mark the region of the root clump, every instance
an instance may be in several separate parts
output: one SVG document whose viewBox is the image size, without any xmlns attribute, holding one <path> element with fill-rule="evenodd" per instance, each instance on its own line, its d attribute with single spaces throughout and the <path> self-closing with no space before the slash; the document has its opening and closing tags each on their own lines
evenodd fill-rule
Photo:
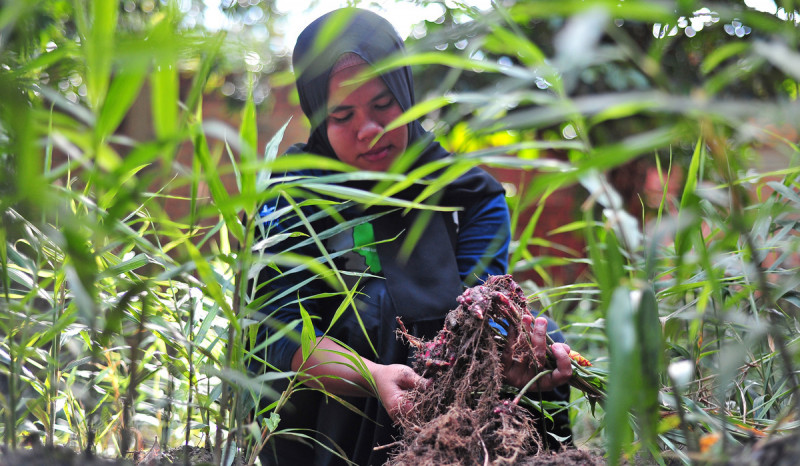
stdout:
<svg viewBox="0 0 800 466">
<path fill-rule="evenodd" d="M 516 464 L 541 450 L 542 442 L 532 413 L 514 402 L 513 395 L 503 389 L 504 374 L 502 355 L 507 344 L 512 344 L 510 350 L 516 359 L 528 350 L 529 340 L 521 337 L 508 343 L 498 328 L 504 327 L 507 335 L 525 335 L 522 316 L 528 313 L 526 299 L 522 290 L 509 275 L 489 277 L 484 284 L 468 289 L 458 298 L 459 306 L 447 315 L 444 327 L 432 341 L 424 341 L 409 334 L 400 321 L 400 334 L 415 348 L 416 357 L 413 369 L 431 381 L 430 385 L 410 391 L 408 397 L 414 407 L 398 421 L 404 432 L 397 451 L 391 458 L 390 464 L 403 465 L 434 464 Z"/>
</svg>

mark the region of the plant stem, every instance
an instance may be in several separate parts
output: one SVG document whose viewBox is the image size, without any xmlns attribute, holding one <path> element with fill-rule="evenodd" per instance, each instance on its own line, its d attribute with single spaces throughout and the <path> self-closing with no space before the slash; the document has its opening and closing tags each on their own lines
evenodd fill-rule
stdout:
<svg viewBox="0 0 800 466">
<path fill-rule="evenodd" d="M 46 435 L 46 446 L 53 446 L 56 418 L 56 399 L 58 395 L 59 373 L 59 365 L 61 340 L 60 333 L 53 339 L 50 350 L 50 362 L 48 374 L 49 378 L 48 397 L 48 423 Z M 53 318 L 53 326 L 55 327 L 62 313 L 66 299 L 65 295 L 66 291 L 65 283 L 61 282 L 60 297 L 58 303 L 55 307 Z"/>
<path fill-rule="evenodd" d="M 148 302 L 148 295 L 146 292 L 141 301 L 142 305 L 138 327 L 133 347 L 131 349 L 131 357 L 128 387 L 125 399 L 123 403 L 123 424 L 121 450 L 121 455 L 126 455 L 130 448 L 131 432 L 131 420 L 136 398 L 139 375 L 139 364 L 143 358 L 143 353 L 141 347 L 145 333 L 145 323 L 147 318 Z M 132 297 L 147 289 L 147 286 L 143 283 L 134 285 L 128 292 L 128 296 Z M 123 299 L 123 302 L 128 302 L 128 299 Z"/>
<path fill-rule="evenodd" d="M 686 440 L 686 444 L 689 449 L 689 452 L 697 452 L 698 449 L 695 437 L 690 435 L 690 432 L 686 418 L 678 386 L 674 379 L 670 376 L 670 381 L 672 385 L 673 394 L 676 402 L 678 416 L 681 428 L 682 431 Z"/>
<path fill-rule="evenodd" d="M 544 376 L 552 373 L 554 370 L 546 370 L 536 374 L 520 391 L 513 401 L 514 404 L 518 404 L 521 398 L 528 390 L 531 386 Z"/>
<path fill-rule="evenodd" d="M 217 426 L 217 430 L 215 434 L 215 448 L 214 459 L 217 464 L 222 465 L 222 431 L 226 421 L 227 415 L 231 406 L 232 392 L 231 385 L 223 376 L 222 381 L 222 396 L 220 402 L 220 408 Z M 236 335 L 236 330 L 234 325 L 230 325 L 228 335 L 228 343 L 225 362 L 226 369 L 231 369 L 233 360 L 233 348 Z M 230 427 L 229 425 L 228 436 L 226 440 L 227 449 L 232 441 Z M 229 417 L 233 423 L 232 416 Z"/>
<path fill-rule="evenodd" d="M 234 436 L 230 433 L 238 431 L 236 424 L 241 422 L 238 412 L 240 389 L 234 393 L 230 408 L 231 408 L 230 424 L 228 429 L 229 433 L 226 443 L 225 453 L 229 456 L 233 443 Z M 234 355 L 238 356 L 236 361 L 240 360 L 241 348 L 242 343 L 239 339 L 235 331 L 235 326 L 231 324 L 229 332 L 229 343 L 228 348 L 229 356 L 228 365 L 230 369 L 233 365 Z M 238 312 L 241 306 L 241 298 L 243 274 L 241 267 L 237 272 L 235 279 L 233 302 L 233 309 Z M 249 248 L 244 249 L 249 250 Z"/>
<path fill-rule="evenodd" d="M 16 448 L 16 408 L 17 402 L 16 397 L 17 389 L 16 385 L 17 375 L 17 371 L 15 362 L 16 354 L 14 339 L 13 325 L 9 325 L 8 338 L 9 368 L 7 386 L 8 390 L 7 397 L 8 402 L 7 409 L 7 424 L 5 427 L 5 445 L 13 450 Z M 6 229 L 4 225 L 0 230 L 0 253 L 2 253 L 2 258 L 0 266 L 2 267 L 2 279 L 5 307 L 7 314 L 12 315 L 11 311 L 10 288 L 7 255 Z"/>
<path fill-rule="evenodd" d="M 187 453 L 184 457 L 184 465 L 189 466 L 189 459 L 188 450 L 191 432 L 192 409 L 193 395 L 194 370 L 193 361 L 194 335 L 195 309 L 194 299 L 190 300 L 189 319 L 187 330 L 187 336 L 189 343 L 187 350 L 187 355 L 189 367 L 188 372 L 188 393 L 185 441 L 185 450 Z"/>
</svg>

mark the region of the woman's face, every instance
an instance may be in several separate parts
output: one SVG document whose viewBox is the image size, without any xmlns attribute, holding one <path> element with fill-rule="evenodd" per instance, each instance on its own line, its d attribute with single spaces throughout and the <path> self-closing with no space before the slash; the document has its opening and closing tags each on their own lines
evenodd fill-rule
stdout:
<svg viewBox="0 0 800 466">
<path fill-rule="evenodd" d="M 339 160 L 363 170 L 378 171 L 386 171 L 398 156 L 406 150 L 408 141 L 408 130 L 406 124 L 382 135 L 385 127 L 403 113 L 402 109 L 383 81 L 378 77 L 356 83 L 348 83 L 365 70 L 366 64 L 348 67 L 336 72 L 330 77 L 327 125 L 327 133 L 329 141 Z"/>
</svg>

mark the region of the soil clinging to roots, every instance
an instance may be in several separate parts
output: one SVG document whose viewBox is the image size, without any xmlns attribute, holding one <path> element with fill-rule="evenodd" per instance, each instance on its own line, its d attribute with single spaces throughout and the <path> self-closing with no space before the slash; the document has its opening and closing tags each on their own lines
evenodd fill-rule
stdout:
<svg viewBox="0 0 800 466">
<path fill-rule="evenodd" d="M 513 395 L 503 391 L 504 370 L 501 358 L 507 344 L 515 360 L 523 360 L 524 356 L 532 354 L 532 346 L 522 328 L 524 315 L 529 315 L 526 296 L 510 275 L 489 277 L 485 283 L 466 290 L 458 299 L 459 306 L 447 315 L 444 327 L 433 340 L 427 341 L 409 335 L 401 321 L 399 333 L 414 347 L 416 354 L 413 370 L 432 381 L 429 385 L 410 391 L 407 397 L 414 407 L 398 421 L 404 434 L 390 460 L 390 464 L 403 465 L 434 464 L 521 464 L 541 451 L 543 443 L 536 427 L 536 420 L 529 410 L 516 404 Z M 497 325 L 504 327 L 506 335 L 518 336 L 509 341 L 498 330 Z"/>
</svg>

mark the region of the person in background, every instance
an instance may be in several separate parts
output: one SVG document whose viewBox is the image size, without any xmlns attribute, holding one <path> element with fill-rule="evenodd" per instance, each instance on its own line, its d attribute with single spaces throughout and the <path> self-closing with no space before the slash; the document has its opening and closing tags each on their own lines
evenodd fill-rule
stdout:
<svg viewBox="0 0 800 466">
<path fill-rule="evenodd" d="M 307 386 L 335 394 L 362 412 L 364 416 L 314 390 L 295 391 L 281 416 L 280 429 L 299 428 L 304 435 L 315 436 L 317 442 L 299 442 L 288 437 L 276 437 L 261 454 L 262 464 L 310 465 L 345 464 L 333 451 L 338 451 L 355 464 L 384 464 L 388 450 L 374 448 L 392 443 L 397 435 L 392 418 L 405 409 L 403 393 L 424 380 L 411 369 L 409 349 L 395 337 L 398 315 L 414 336 L 432 338 L 441 327 L 446 313 L 457 306 L 456 299 L 467 286 L 475 285 L 490 275 L 506 274 L 510 236 L 509 214 L 502 186 L 482 169 L 472 168 L 431 198 L 436 205 L 458 208 L 456 212 L 412 211 L 347 203 L 335 216 L 319 214 L 319 208 L 304 206 L 301 210 L 316 232 L 337 231 L 323 237 L 324 245 L 345 277 L 367 273 L 358 280 L 357 313 L 349 308 L 328 328 L 343 299 L 307 270 L 294 271 L 265 267 L 257 278 L 257 295 L 267 302 L 259 312 L 278 323 L 300 329 L 301 306 L 314 320 L 318 349 L 305 361 L 298 341 L 284 337 L 267 346 L 264 359 L 275 370 L 305 372 Z M 363 171 L 382 172 L 397 170 L 397 163 L 405 153 L 417 155 L 407 170 L 450 156 L 417 121 L 386 131 L 386 127 L 414 104 L 414 90 L 410 67 L 395 68 L 373 77 L 362 78 L 377 62 L 404 52 L 403 42 L 388 21 L 369 11 L 346 7 L 316 19 L 300 34 L 292 57 L 300 104 L 312 127 L 307 143 L 294 145 L 289 152 L 309 153 L 332 157 Z M 306 234 L 293 236 L 276 247 L 315 258 L 321 253 L 298 216 L 282 196 L 261 208 L 262 227 L 264 236 L 298 231 Z M 545 318 L 535 318 L 529 329 L 536 353 L 522 363 L 506 358 L 506 383 L 522 388 L 535 374 L 534 356 L 544 356 L 547 332 L 555 326 Z M 572 372 L 566 343 L 554 343 L 550 349 L 557 363 L 554 371 L 539 382 L 539 388 L 552 400 L 568 400 L 567 382 Z M 375 392 L 353 367 L 349 357 L 359 355 L 377 384 Z M 425 229 L 407 255 L 401 247 L 419 219 L 424 220 Z M 393 197 L 412 201 L 422 191 L 413 185 Z M 332 172 L 311 169 L 288 174 L 301 177 L 325 177 Z M 569 436 L 568 420 L 563 419 L 550 429 Z M 343 185 L 368 190 L 375 182 L 349 181 Z M 337 224 L 360 218 L 352 227 L 338 232 Z M 262 340 L 277 326 L 262 326 Z M 334 40 L 325 39 L 335 30 Z M 357 286 L 354 278 L 347 286 Z"/>
</svg>

